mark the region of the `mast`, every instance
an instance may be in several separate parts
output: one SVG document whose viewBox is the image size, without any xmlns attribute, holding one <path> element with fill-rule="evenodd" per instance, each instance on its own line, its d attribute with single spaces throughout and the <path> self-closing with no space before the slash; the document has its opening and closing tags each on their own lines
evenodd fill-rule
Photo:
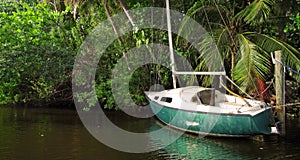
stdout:
<svg viewBox="0 0 300 160">
<path fill-rule="evenodd" d="M 172 73 L 173 83 L 173 87 L 176 88 L 176 75 L 215 75 L 226 76 L 226 72 L 225 71 L 221 71 L 203 72 L 195 72 L 189 71 L 191 72 L 183 71 L 176 71 L 175 68 L 175 59 L 173 49 L 172 35 L 171 24 L 170 9 L 169 0 L 166 0 L 166 6 L 167 24 L 168 34 L 169 48 L 171 64 Z"/>
<path fill-rule="evenodd" d="M 171 65 L 172 73 L 173 83 L 173 87 L 176 88 L 176 83 L 175 66 L 175 59 L 173 49 L 172 37 L 171 24 L 170 13 L 170 9 L 169 0 L 166 0 L 166 6 L 167 22 L 168 35 L 169 47 L 170 55 Z"/>
</svg>

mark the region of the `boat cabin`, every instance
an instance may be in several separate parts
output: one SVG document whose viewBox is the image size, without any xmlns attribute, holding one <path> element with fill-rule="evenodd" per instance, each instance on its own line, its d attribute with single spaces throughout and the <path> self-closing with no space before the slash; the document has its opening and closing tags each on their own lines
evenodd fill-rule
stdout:
<svg viewBox="0 0 300 160">
<path fill-rule="evenodd" d="M 215 93 L 215 89 L 211 88 L 206 88 L 208 89 L 203 89 L 197 92 L 196 93 L 192 98 L 191 101 L 195 103 L 205 105 L 209 105 L 214 106 L 215 104 L 215 97 L 216 97 Z"/>
</svg>

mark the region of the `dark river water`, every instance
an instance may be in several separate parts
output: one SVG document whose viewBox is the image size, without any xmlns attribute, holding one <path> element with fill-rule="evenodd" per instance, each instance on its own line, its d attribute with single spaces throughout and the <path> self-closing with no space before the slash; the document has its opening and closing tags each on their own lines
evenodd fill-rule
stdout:
<svg viewBox="0 0 300 160">
<path fill-rule="evenodd" d="M 287 138 L 283 140 L 264 142 L 259 142 L 248 139 L 209 138 L 200 138 L 194 135 L 184 134 L 173 143 L 166 147 L 153 152 L 136 154 L 123 152 L 110 148 L 96 140 L 86 129 L 81 122 L 77 114 L 76 110 L 70 109 L 44 108 L 16 107 L 0 107 L 0 160 L 40 160 L 54 159 L 69 160 L 126 160 L 134 160 L 138 159 L 142 160 L 177 159 L 187 160 L 192 159 L 285 159 L 300 159 L 300 119 L 288 119 L 288 125 Z M 139 132 L 145 132 L 157 129 L 161 127 L 155 118 L 142 119 L 138 119 L 128 116 L 122 112 L 110 111 L 105 113 L 115 124 L 127 130 Z M 171 133 L 176 131 L 171 129 Z"/>
</svg>

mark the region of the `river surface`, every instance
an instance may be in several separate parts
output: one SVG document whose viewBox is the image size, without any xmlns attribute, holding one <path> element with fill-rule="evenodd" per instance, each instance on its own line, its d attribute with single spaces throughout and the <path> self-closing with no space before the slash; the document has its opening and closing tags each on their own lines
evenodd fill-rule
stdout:
<svg viewBox="0 0 300 160">
<path fill-rule="evenodd" d="M 96 140 L 87 130 L 83 125 L 75 109 L 41 108 L 19 107 L 0 107 L 0 159 L 3 160 L 57 160 L 134 160 L 138 159 L 142 160 L 171 159 L 177 160 L 202 159 L 294 159 L 300 159 L 300 119 L 289 119 L 288 122 L 287 138 L 283 140 L 264 142 L 259 142 L 248 139 L 208 138 L 201 138 L 194 135 L 184 134 L 173 143 L 162 149 L 148 153 L 129 153 L 123 152 L 110 148 Z M 124 129 L 137 132 L 145 132 L 158 129 L 162 126 L 155 118 L 139 119 L 131 117 L 121 112 L 114 111 L 110 111 L 105 113 L 113 123 Z M 178 132 L 171 129 L 171 130 L 160 138 L 162 138 L 171 132 Z"/>
</svg>

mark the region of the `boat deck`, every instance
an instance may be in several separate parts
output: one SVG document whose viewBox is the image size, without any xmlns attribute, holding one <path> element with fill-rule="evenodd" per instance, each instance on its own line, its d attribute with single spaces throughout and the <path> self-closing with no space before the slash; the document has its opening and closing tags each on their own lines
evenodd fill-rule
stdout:
<svg viewBox="0 0 300 160">
<path fill-rule="evenodd" d="M 264 111 L 266 107 L 266 104 L 259 101 L 251 100 L 247 99 L 246 101 L 238 97 L 233 96 L 224 94 L 219 91 L 215 90 L 211 88 L 207 88 L 196 86 L 188 86 L 190 87 L 179 88 L 170 90 L 166 90 L 161 92 L 147 92 L 147 96 L 154 102 L 166 107 L 183 110 L 194 112 L 201 112 L 221 114 L 225 114 L 248 115 L 252 115 L 252 116 Z"/>
</svg>

